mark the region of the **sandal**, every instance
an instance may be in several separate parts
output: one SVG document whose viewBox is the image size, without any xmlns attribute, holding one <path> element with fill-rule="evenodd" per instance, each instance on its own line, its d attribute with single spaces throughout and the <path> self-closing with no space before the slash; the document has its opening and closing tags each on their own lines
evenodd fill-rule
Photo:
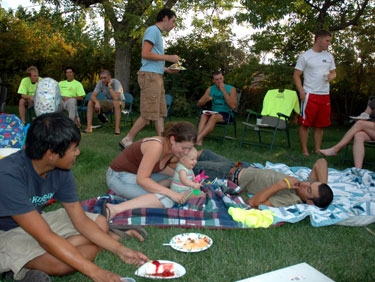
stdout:
<svg viewBox="0 0 375 282">
<path fill-rule="evenodd" d="M 148 235 L 147 231 L 141 226 L 137 225 L 122 225 L 110 223 L 109 225 L 110 231 L 118 235 L 122 238 L 128 239 L 132 237 L 130 235 L 125 232 L 129 230 L 134 230 L 138 232 L 143 238 L 146 238 Z"/>
<path fill-rule="evenodd" d="M 123 150 L 125 149 L 125 147 L 121 141 L 120 140 L 119 145 L 122 151 Z"/>
<path fill-rule="evenodd" d="M 110 222 L 111 215 L 110 210 L 106 205 L 108 201 L 109 200 L 105 198 L 104 197 L 103 202 L 101 206 L 101 209 L 100 214 L 104 216 L 108 222 L 109 220 Z"/>
<path fill-rule="evenodd" d="M 122 133 L 119 132 L 114 132 L 114 136 L 118 136 Z"/>
</svg>

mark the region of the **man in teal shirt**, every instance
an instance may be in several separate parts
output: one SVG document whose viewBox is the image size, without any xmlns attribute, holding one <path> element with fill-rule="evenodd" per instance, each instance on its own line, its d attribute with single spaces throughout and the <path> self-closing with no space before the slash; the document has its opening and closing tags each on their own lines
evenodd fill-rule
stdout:
<svg viewBox="0 0 375 282">
<path fill-rule="evenodd" d="M 68 112 L 69 118 L 73 120 L 77 125 L 80 129 L 81 124 L 80 123 L 79 117 L 77 113 L 77 100 L 83 100 L 86 94 L 84 89 L 82 85 L 79 81 L 75 80 L 75 73 L 72 67 L 68 67 L 65 69 L 65 73 L 67 80 L 61 81 L 59 83 L 60 90 L 62 98 L 61 102 L 59 106 L 59 112 L 64 111 L 64 110 Z"/>
<path fill-rule="evenodd" d="M 19 116 L 23 123 L 26 123 L 26 109 L 31 109 L 34 105 L 34 97 L 37 85 L 37 83 L 40 79 L 38 69 L 34 66 L 29 66 L 31 67 L 27 68 L 26 72 L 28 76 L 22 79 L 17 92 L 21 97 L 19 101 Z"/>
<path fill-rule="evenodd" d="M 201 147 L 203 139 L 206 136 L 214 129 L 217 122 L 222 122 L 226 121 L 229 117 L 229 112 L 235 109 L 237 103 L 237 99 L 236 88 L 230 85 L 224 83 L 224 77 L 221 71 L 216 71 L 212 73 L 212 78 L 214 85 L 207 88 L 204 95 L 198 100 L 197 105 L 198 107 L 202 107 L 208 102 L 212 101 L 212 111 L 201 115 L 198 127 L 198 135 L 196 144 Z"/>
</svg>

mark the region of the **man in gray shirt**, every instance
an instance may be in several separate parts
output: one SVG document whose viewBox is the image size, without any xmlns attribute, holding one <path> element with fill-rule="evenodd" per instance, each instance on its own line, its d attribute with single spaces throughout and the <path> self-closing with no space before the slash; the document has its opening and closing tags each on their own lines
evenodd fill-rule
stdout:
<svg viewBox="0 0 375 282">
<path fill-rule="evenodd" d="M 124 99 L 123 88 L 119 80 L 112 78 L 110 72 L 107 70 L 103 70 L 100 75 L 100 80 L 97 84 L 91 96 L 91 100 L 88 102 L 87 111 L 87 128 L 82 132 L 87 133 L 92 132 L 92 124 L 93 116 L 94 112 L 98 113 L 98 117 L 101 121 L 105 122 L 107 120 L 104 114 L 106 112 L 113 110 L 114 114 L 115 122 L 115 128 L 114 135 L 120 135 L 121 109 L 124 105 L 125 97 Z M 98 93 L 103 93 L 105 97 L 105 100 L 98 100 Z"/>
</svg>

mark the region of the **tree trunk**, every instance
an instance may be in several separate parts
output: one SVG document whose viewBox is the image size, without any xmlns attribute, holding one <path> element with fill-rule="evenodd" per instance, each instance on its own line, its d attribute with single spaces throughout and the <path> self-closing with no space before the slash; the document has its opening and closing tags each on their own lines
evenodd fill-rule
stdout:
<svg viewBox="0 0 375 282">
<path fill-rule="evenodd" d="M 115 60 L 115 70 L 114 72 L 115 78 L 119 80 L 123 86 L 124 92 L 130 92 L 131 62 L 132 55 L 131 50 L 132 50 L 131 46 L 132 44 L 125 42 L 126 43 L 120 42 L 118 41 L 120 40 L 116 40 L 115 49 L 116 47 Z"/>
</svg>

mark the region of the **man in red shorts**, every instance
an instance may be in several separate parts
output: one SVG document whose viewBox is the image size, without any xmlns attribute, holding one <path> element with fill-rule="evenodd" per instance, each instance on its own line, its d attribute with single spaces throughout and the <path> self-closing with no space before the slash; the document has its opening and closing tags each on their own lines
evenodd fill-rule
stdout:
<svg viewBox="0 0 375 282">
<path fill-rule="evenodd" d="M 323 128 L 330 126 L 331 123 L 330 118 L 331 109 L 329 92 L 330 88 L 330 81 L 336 78 L 335 65 L 333 56 L 326 51 L 331 43 L 332 37 L 330 32 L 325 30 L 321 30 L 315 33 L 315 38 L 313 47 L 304 53 L 300 55 L 296 64 L 293 78 L 300 95 L 301 103 L 301 111 L 299 119 L 300 128 L 299 133 L 300 141 L 303 155 L 308 156 L 309 152 L 307 147 L 308 141 L 308 130 L 310 127 L 314 128 L 313 138 L 314 140 L 314 152 L 319 154 L 321 144 L 323 136 Z M 303 85 L 301 80 L 302 73 L 304 76 Z"/>
</svg>

